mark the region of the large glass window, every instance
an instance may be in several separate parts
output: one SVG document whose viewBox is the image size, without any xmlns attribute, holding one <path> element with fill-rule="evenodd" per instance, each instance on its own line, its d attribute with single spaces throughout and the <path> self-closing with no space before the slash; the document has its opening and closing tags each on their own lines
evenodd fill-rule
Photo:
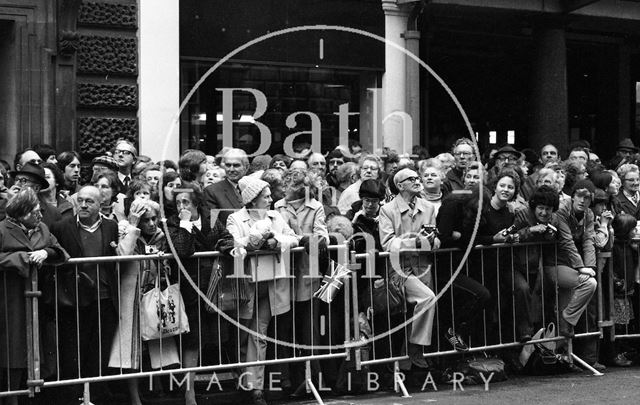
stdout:
<svg viewBox="0 0 640 405">
<path fill-rule="evenodd" d="M 202 150 L 209 154 L 216 154 L 223 146 L 223 92 L 219 89 L 228 88 L 244 89 L 233 91 L 233 131 L 233 146 L 242 148 L 251 153 L 255 152 L 261 143 L 261 133 L 253 118 L 257 108 L 257 97 L 264 93 L 267 103 L 266 112 L 256 120 L 265 125 L 271 134 L 268 154 L 282 153 L 284 140 L 298 132 L 311 131 L 314 124 L 310 114 L 298 114 L 294 129 L 287 126 L 287 117 L 298 112 L 309 112 L 318 117 L 321 136 L 321 148 L 322 152 L 333 149 L 339 142 L 339 120 L 338 113 L 340 105 L 348 103 L 350 113 L 348 129 L 350 138 L 359 139 L 361 99 L 366 97 L 367 87 L 376 87 L 380 74 L 375 71 L 362 71 L 308 67 L 299 67 L 241 63 L 233 63 L 215 70 L 194 94 L 183 112 L 181 119 L 182 149 L 193 148 Z M 190 60 L 182 62 L 182 92 L 184 97 L 214 63 Z M 311 142 L 311 135 L 303 134 L 294 137 L 294 147 L 306 148 Z"/>
</svg>

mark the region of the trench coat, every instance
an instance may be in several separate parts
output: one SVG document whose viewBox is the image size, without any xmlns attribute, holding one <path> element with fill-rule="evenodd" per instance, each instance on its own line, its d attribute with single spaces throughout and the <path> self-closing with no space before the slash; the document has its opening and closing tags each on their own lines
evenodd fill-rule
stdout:
<svg viewBox="0 0 640 405">
<path fill-rule="evenodd" d="M 272 316 L 284 314 L 290 310 L 291 293 L 290 282 L 288 278 L 278 278 L 274 282 L 268 281 L 268 287 L 269 299 Z M 241 247 L 251 249 L 249 241 L 249 233 L 254 222 L 251 218 L 246 208 L 242 209 L 230 215 L 227 220 L 227 229 L 234 238 L 236 248 Z M 274 238 L 278 241 L 281 249 L 297 247 L 300 236 L 295 234 L 293 230 L 289 227 L 284 219 L 277 211 L 269 210 L 265 216 L 271 223 L 271 230 L 274 234 Z M 266 272 L 274 273 L 279 269 L 275 268 L 282 263 L 282 252 L 275 255 L 250 256 L 247 264 L 255 268 L 261 268 Z M 254 305 L 251 305 L 239 315 L 242 319 L 252 319 Z M 250 283 L 252 290 L 249 296 L 255 296 L 256 283 Z"/>
<path fill-rule="evenodd" d="M 25 288 L 25 282 L 30 275 L 29 252 L 45 249 L 49 255 L 44 264 L 51 265 L 61 263 L 67 260 L 69 256 L 50 232 L 47 226 L 41 222 L 30 237 L 25 232 L 18 224 L 11 219 L 7 218 L 0 223 L 0 325 L 2 325 L 0 336 L 0 368 L 27 368 L 26 307 L 24 294 Z M 46 268 L 41 268 L 39 272 L 50 271 Z"/>
<path fill-rule="evenodd" d="M 284 199 L 280 200 L 275 203 L 274 207 L 282 216 L 290 227 L 297 235 L 306 236 L 316 235 L 319 238 L 323 238 L 328 245 L 329 237 L 325 221 L 325 215 L 323 205 L 313 197 L 305 201 L 297 210 Z M 310 274 L 310 254 L 305 252 L 294 253 L 294 272 L 296 276 L 294 294 L 294 300 L 300 302 L 312 299 L 314 292 L 320 287 L 320 279 L 316 278 L 305 278 L 304 276 Z"/>
</svg>

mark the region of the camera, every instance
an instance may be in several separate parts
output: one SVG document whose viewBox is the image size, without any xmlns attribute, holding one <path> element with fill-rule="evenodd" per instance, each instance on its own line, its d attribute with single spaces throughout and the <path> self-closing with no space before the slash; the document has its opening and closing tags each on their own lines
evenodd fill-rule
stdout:
<svg viewBox="0 0 640 405">
<path fill-rule="evenodd" d="M 510 227 L 505 229 L 501 232 L 502 236 L 506 237 L 511 236 L 515 233 L 516 233 L 516 229 L 515 225 L 511 225 Z"/>
<path fill-rule="evenodd" d="M 427 224 L 423 224 L 421 228 L 421 233 L 425 236 L 437 236 L 438 234 L 438 230 L 436 226 L 437 225 Z"/>
<path fill-rule="evenodd" d="M 548 223 L 548 224 L 544 225 L 546 226 L 546 233 L 552 235 L 556 234 L 558 230 L 557 229 L 556 227 Z"/>
</svg>

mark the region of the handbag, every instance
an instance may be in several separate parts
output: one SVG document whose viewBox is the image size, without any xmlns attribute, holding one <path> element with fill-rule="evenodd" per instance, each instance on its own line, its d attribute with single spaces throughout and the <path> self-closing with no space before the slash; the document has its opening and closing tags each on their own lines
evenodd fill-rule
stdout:
<svg viewBox="0 0 640 405">
<path fill-rule="evenodd" d="M 404 297 L 404 286 L 401 277 L 394 272 L 393 272 L 385 279 L 379 279 L 375 281 L 371 291 L 373 303 L 373 309 L 375 314 L 382 314 L 387 312 L 391 315 L 395 315 L 401 313 L 404 308 L 403 304 L 405 300 Z"/>
<path fill-rule="evenodd" d="M 170 284 L 165 272 L 159 269 L 154 288 L 147 292 L 143 295 L 140 304 L 140 327 L 142 340 L 147 341 L 189 332 L 190 330 L 183 299 L 178 284 Z M 161 288 L 161 279 L 164 275 L 167 287 L 163 290 Z"/>
<path fill-rule="evenodd" d="M 206 295 L 207 299 L 219 309 L 217 309 L 207 303 L 204 309 L 209 313 L 215 313 L 218 311 L 229 312 L 246 305 L 251 301 L 250 289 L 247 278 L 233 278 L 225 277 L 223 270 L 219 260 L 214 260 L 213 266 Z"/>
<path fill-rule="evenodd" d="M 553 375 L 568 372 L 571 368 L 571 364 L 567 357 L 556 352 L 557 346 L 555 341 L 544 342 L 526 345 L 523 348 L 519 359 L 525 373 L 533 375 Z M 546 329 L 542 327 L 532 338 L 532 340 L 556 338 L 556 334 L 555 323 L 549 323 Z"/>
</svg>

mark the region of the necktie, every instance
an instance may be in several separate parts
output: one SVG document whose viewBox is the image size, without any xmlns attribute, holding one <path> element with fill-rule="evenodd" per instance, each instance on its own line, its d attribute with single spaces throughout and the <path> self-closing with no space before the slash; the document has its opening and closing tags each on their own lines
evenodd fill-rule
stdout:
<svg viewBox="0 0 640 405">
<path fill-rule="evenodd" d="M 125 178 L 123 180 L 123 184 L 125 188 L 129 188 L 128 187 L 130 180 L 129 176 L 125 176 Z"/>
</svg>

